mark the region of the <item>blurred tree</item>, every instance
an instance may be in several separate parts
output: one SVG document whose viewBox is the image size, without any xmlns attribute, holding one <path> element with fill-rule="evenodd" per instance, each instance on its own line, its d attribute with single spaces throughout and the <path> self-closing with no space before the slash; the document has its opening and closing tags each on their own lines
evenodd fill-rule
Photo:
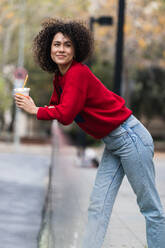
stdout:
<svg viewBox="0 0 165 248">
<path fill-rule="evenodd" d="M 113 63 L 109 60 L 101 60 L 99 54 L 97 54 L 93 60 L 92 72 L 101 80 L 108 89 L 112 90 L 113 88 Z"/>
<path fill-rule="evenodd" d="M 150 69 L 146 68 L 140 68 L 137 71 L 135 76 L 136 80 L 136 86 L 131 101 L 132 99 L 132 107 L 137 116 L 140 118 L 145 115 L 148 119 L 148 123 L 153 117 L 160 117 L 160 115 L 162 119 L 165 119 L 165 110 L 164 106 L 165 98 L 165 88 L 164 86 L 165 72 L 164 68 L 160 68 L 159 66 L 152 66 L 154 67 L 150 67 Z"/>
<path fill-rule="evenodd" d="M 165 68 L 165 62 L 164 58 L 165 50 L 165 42 L 164 44 L 165 34 L 164 28 L 165 22 L 165 18 L 164 13 L 165 7 L 162 0 L 152 0 L 154 1 L 149 0 L 143 1 L 145 0 L 133 0 L 131 1 L 127 1 L 127 15 L 125 29 L 125 62 L 126 60 L 125 66 L 129 67 L 130 79 L 134 73 L 134 72 L 139 65 L 146 65 L 150 66 L 155 64 Z"/>
<path fill-rule="evenodd" d="M 164 119 L 164 111 L 165 89 L 164 85 L 165 75 L 164 70 L 165 72 L 165 32 L 164 28 L 165 24 L 165 17 L 164 13 L 165 9 L 165 0 L 127 0 L 126 12 L 125 31 L 124 59 L 123 82 L 123 96 L 126 100 L 127 106 L 133 108 L 134 113 L 140 117 L 145 115 L 149 120 L 154 117 L 157 116 Z M 112 15 L 114 19 L 114 26 L 107 29 L 96 26 L 95 30 L 96 44 L 96 49 L 100 51 L 99 56 L 100 61 L 98 65 L 97 64 L 93 66 L 96 73 L 100 74 L 101 63 L 100 63 L 103 57 L 112 62 L 112 69 L 113 67 L 114 50 L 117 16 L 116 18 L 117 6 L 117 1 L 98 1 L 99 3 L 96 10 L 96 14 L 104 13 Z M 107 50 L 105 53 L 105 48 L 107 45 Z"/>
<path fill-rule="evenodd" d="M 11 46 L 11 42 L 14 29 L 17 25 L 18 23 L 18 19 L 16 15 L 17 11 L 18 8 L 14 7 L 12 1 L 2 0 L 0 3 L 0 44 L 0 69 L 3 70 L 3 68 L 10 58 L 9 57 Z"/>
<path fill-rule="evenodd" d="M 4 126 L 4 114 L 6 110 L 10 107 L 12 102 L 12 98 L 10 96 L 9 98 L 9 93 L 7 87 L 6 88 L 6 83 L 4 79 L 0 73 L 0 100 L 1 98 L 0 103 L 0 126 L 1 132 Z"/>
</svg>

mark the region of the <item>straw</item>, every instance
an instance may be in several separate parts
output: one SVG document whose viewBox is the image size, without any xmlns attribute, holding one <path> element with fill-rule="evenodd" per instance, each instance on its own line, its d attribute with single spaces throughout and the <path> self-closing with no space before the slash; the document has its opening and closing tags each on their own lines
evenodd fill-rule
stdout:
<svg viewBox="0 0 165 248">
<path fill-rule="evenodd" d="M 28 74 L 27 74 L 25 79 L 24 82 L 23 89 L 25 86 L 28 78 Z"/>
</svg>

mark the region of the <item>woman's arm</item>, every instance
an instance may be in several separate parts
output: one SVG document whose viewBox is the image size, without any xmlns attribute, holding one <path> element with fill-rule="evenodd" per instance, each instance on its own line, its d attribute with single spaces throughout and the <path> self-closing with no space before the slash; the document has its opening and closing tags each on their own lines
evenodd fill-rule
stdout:
<svg viewBox="0 0 165 248">
<path fill-rule="evenodd" d="M 67 75 L 65 85 L 62 91 L 59 104 L 54 106 L 49 106 L 45 108 L 40 107 L 37 113 L 37 119 L 42 120 L 51 120 L 56 119 L 61 123 L 65 125 L 72 123 L 76 116 L 83 110 L 85 103 L 87 95 L 87 80 L 85 75 L 87 74 L 82 70 L 78 70 L 78 72 L 76 68 L 74 70 L 70 70 Z"/>
<path fill-rule="evenodd" d="M 37 114 L 39 107 L 36 106 L 32 98 L 31 97 L 27 97 L 29 98 L 19 95 L 15 95 L 15 99 L 17 107 L 21 108 L 22 109 L 28 113 L 31 114 L 37 115 Z M 55 85 L 57 82 L 57 76 L 55 75 L 53 80 L 53 84 L 54 88 L 52 95 L 49 102 L 49 105 L 54 105 L 58 104 L 58 98 L 56 90 Z M 43 107 L 47 107 L 46 105 Z"/>
</svg>

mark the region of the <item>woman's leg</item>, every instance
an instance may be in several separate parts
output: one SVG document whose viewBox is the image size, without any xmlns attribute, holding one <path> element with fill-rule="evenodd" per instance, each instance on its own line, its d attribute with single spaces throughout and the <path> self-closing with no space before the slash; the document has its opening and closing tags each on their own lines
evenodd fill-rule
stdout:
<svg viewBox="0 0 165 248">
<path fill-rule="evenodd" d="M 118 157 L 114 156 L 105 148 L 101 162 L 98 169 L 95 182 L 91 196 L 90 201 L 88 212 L 88 222 L 83 243 L 83 248 L 101 248 L 107 228 L 114 203 L 117 193 L 122 181 L 124 176 L 124 172 Z"/>
<path fill-rule="evenodd" d="M 165 216 L 155 184 L 155 173 L 153 161 L 153 145 L 152 138 L 148 132 L 143 125 L 139 122 L 134 126 L 132 125 L 133 121 L 126 121 L 122 126 L 127 132 L 127 141 L 130 140 L 130 144 L 127 147 L 127 151 L 125 154 L 124 149 L 117 150 L 116 155 L 120 156 L 122 165 L 125 173 L 134 191 L 137 196 L 137 202 L 140 208 L 141 213 L 143 214 L 146 220 L 146 226 L 147 236 L 148 248 L 165 248 Z"/>
</svg>

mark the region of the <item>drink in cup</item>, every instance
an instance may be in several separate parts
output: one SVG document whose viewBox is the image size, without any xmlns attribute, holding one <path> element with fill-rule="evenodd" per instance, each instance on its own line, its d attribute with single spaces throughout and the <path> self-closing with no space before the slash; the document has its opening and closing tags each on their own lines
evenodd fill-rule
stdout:
<svg viewBox="0 0 165 248">
<path fill-rule="evenodd" d="M 30 88 L 17 88 L 13 89 L 13 94 L 15 95 L 19 95 L 24 96 L 28 98 L 29 98 L 29 96 Z"/>
</svg>

